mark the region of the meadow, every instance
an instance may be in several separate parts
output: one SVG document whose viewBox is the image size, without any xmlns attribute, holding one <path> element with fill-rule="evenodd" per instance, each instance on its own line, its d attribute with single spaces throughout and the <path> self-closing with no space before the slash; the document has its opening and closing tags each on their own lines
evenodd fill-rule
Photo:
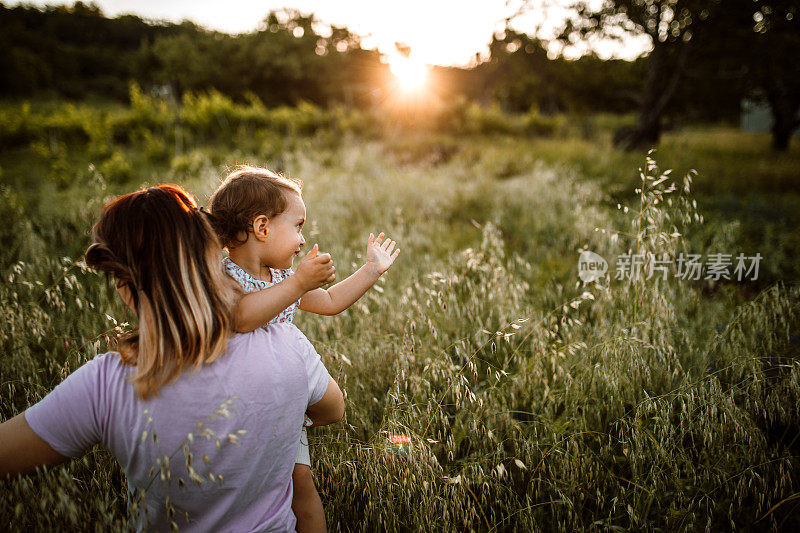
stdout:
<svg viewBox="0 0 800 533">
<path fill-rule="evenodd" d="M 228 169 L 238 163 L 262 164 L 302 180 L 309 217 L 305 239 L 333 255 L 340 276 L 358 267 L 369 231 L 386 231 L 403 249 L 397 263 L 361 301 L 335 318 L 300 314 L 298 322 L 348 396 L 344 423 L 310 431 L 313 469 L 332 531 L 600 531 L 797 530 L 800 526 L 800 292 L 797 257 L 800 245 L 800 142 L 780 156 L 769 152 L 769 137 L 718 125 L 675 127 L 653 154 L 620 152 L 611 146 L 611 130 L 630 117 L 513 116 L 459 102 L 435 115 L 390 113 L 381 121 L 367 113 L 311 107 L 265 109 L 256 99 L 237 105 L 216 94 L 188 96 L 181 102 L 163 102 L 133 89 L 130 105 L 41 103 L 0 105 L 0 338 L 0 419 L 6 420 L 38 400 L 80 364 L 107 350 L 108 341 L 132 320 L 104 281 L 80 262 L 92 224 L 106 198 L 148 184 L 179 182 L 205 201 Z M 0 482 L 0 527 L 10 531 L 127 528 L 125 479 L 112 456 L 97 447 L 78 460 L 29 477 Z M 628 251 L 645 254 L 725 253 L 763 256 L 757 280 L 653 278 L 616 279 L 614 258 Z M 578 278 L 578 253 L 588 249 L 608 259 L 611 276 L 588 284 Z M 410 454 L 395 453 L 389 435 L 410 436 Z"/>
</svg>

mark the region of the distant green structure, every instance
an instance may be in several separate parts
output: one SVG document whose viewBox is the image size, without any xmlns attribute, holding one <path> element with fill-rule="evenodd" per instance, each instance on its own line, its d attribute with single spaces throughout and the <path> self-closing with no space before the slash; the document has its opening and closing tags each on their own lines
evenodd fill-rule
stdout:
<svg viewBox="0 0 800 533">
<path fill-rule="evenodd" d="M 770 108 L 766 103 L 749 100 L 743 100 L 741 108 L 742 110 L 740 117 L 740 126 L 743 131 L 762 133 L 770 133 L 773 120 Z M 800 135 L 800 127 L 793 132 L 794 136 Z"/>
</svg>

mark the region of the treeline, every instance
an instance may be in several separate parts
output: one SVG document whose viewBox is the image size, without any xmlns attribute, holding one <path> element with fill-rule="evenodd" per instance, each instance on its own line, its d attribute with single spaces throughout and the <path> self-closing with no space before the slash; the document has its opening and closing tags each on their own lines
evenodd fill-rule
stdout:
<svg viewBox="0 0 800 533">
<path fill-rule="evenodd" d="M 385 75 L 386 67 L 380 63 L 377 52 L 362 50 L 357 37 L 344 28 L 333 28 L 330 36 L 322 37 L 312 29 L 313 17 L 293 12 L 270 13 L 263 22 L 261 31 L 235 36 L 207 30 L 188 22 L 177 24 L 154 24 L 131 15 L 107 19 L 98 7 L 77 2 L 73 7 L 62 6 L 40 9 L 30 6 L 6 7 L 0 4 L 0 45 L 4 51 L 0 59 L 0 94 L 9 97 L 64 97 L 70 99 L 104 96 L 126 102 L 131 81 L 147 88 L 169 89 L 175 94 L 214 88 L 236 99 L 244 99 L 247 94 L 255 94 L 267 105 L 294 103 L 303 100 L 324 103 L 331 99 L 343 100 L 361 97 Z"/>
<path fill-rule="evenodd" d="M 0 7 L 0 96 L 8 98 L 109 98 L 127 102 L 131 82 L 153 92 L 178 99 L 186 92 L 197 93 L 214 89 L 240 103 L 254 95 L 267 106 L 290 105 L 305 101 L 324 106 L 339 104 L 362 107 L 381 103 L 389 97 L 392 82 L 389 70 L 377 51 L 362 49 L 359 37 L 342 26 L 321 31 L 313 16 L 293 11 L 269 12 L 256 32 L 234 35 L 210 31 L 186 21 L 180 24 L 152 23 L 131 15 L 107 19 L 98 7 L 79 2 L 72 6 L 37 8 L 28 6 Z M 542 42 L 523 34 L 510 31 L 492 38 L 489 60 L 472 69 L 436 68 L 431 75 L 430 92 L 445 99 L 460 96 L 487 104 L 496 102 L 507 112 L 539 111 L 545 114 L 609 112 L 624 113 L 635 110 L 645 74 L 645 61 L 602 60 L 592 54 L 577 60 L 549 59 Z M 694 119 L 736 119 L 743 92 L 733 84 L 690 79 L 670 106 L 683 116 Z"/>
<path fill-rule="evenodd" d="M 27 6 L 7 8 L 0 3 L 0 47 L 4 51 L 0 56 L 0 89 L 4 96 L 57 96 L 72 99 L 100 96 L 121 99 L 127 98 L 129 80 L 138 77 L 143 71 L 139 49 L 142 43 L 153 42 L 156 38 L 196 31 L 190 24 L 157 26 L 149 24 L 134 16 L 125 16 L 114 19 L 106 19 L 97 7 L 78 3 L 73 7 L 52 7 L 42 10 Z"/>
</svg>

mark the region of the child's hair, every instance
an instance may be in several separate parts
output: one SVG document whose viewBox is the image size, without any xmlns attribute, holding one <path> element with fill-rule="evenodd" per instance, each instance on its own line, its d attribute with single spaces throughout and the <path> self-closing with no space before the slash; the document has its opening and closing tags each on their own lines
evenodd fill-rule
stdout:
<svg viewBox="0 0 800 533">
<path fill-rule="evenodd" d="M 99 219 L 92 228 L 92 243 L 84 254 L 87 265 L 114 278 L 117 286 L 125 286 L 130 290 L 134 310 L 138 317 L 138 327 L 117 339 L 116 346 L 124 363 L 137 367 L 132 382 L 138 395 L 144 399 L 157 394 L 160 387 L 176 379 L 184 369 L 193 366 L 197 368 L 214 360 L 225 351 L 228 337 L 233 333 L 232 309 L 235 292 L 220 265 L 221 246 L 205 212 L 198 208 L 193 197 L 178 185 L 159 185 L 114 198 L 105 205 Z"/>
<path fill-rule="evenodd" d="M 230 248 L 244 244 L 249 236 L 248 229 L 256 217 L 262 215 L 271 218 L 282 213 L 287 207 L 286 191 L 291 191 L 301 196 L 302 182 L 279 175 L 265 168 L 241 165 L 234 169 L 211 196 L 209 205 L 214 227 L 223 246 Z M 245 233 L 244 241 L 239 238 L 240 233 Z"/>
</svg>

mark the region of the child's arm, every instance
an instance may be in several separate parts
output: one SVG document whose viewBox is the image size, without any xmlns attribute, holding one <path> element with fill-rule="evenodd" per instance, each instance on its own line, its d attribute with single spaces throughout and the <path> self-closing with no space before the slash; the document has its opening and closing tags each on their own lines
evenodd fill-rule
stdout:
<svg viewBox="0 0 800 533">
<path fill-rule="evenodd" d="M 295 274 L 272 286 L 262 290 L 244 295 L 239 302 L 235 311 L 237 332 L 249 332 L 267 323 L 309 291 L 320 287 L 335 280 L 335 269 L 328 253 L 317 255 L 318 247 L 316 243 L 300 263 Z"/>
<path fill-rule="evenodd" d="M 400 252 L 399 248 L 395 250 L 396 241 L 387 240 L 381 244 L 384 234 L 380 233 L 377 238 L 370 234 L 367 245 L 366 262 L 360 269 L 346 279 L 327 290 L 320 288 L 310 291 L 303 295 L 300 304 L 300 309 L 318 314 L 327 315 L 337 314 L 346 309 L 361 297 L 393 263 Z"/>
</svg>

